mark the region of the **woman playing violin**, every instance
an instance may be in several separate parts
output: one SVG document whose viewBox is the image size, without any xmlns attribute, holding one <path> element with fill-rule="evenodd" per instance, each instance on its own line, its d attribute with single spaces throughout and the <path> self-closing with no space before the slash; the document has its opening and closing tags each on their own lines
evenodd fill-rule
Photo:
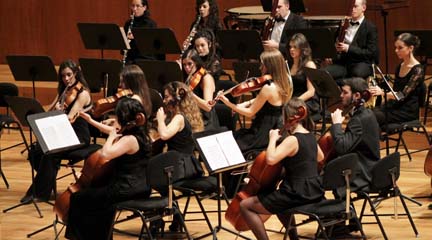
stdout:
<svg viewBox="0 0 432 240">
<path fill-rule="evenodd" d="M 107 185 L 100 187 L 89 187 L 77 192 L 73 193 L 70 199 L 70 207 L 66 233 L 66 237 L 70 239 L 110 239 L 108 235 L 115 213 L 114 204 L 119 202 L 128 200 L 139 197 L 148 197 L 151 190 L 147 183 L 145 174 L 147 162 L 150 157 L 151 149 L 151 142 L 148 134 L 147 123 L 147 119 L 144 108 L 140 102 L 129 97 L 124 97 L 118 103 L 115 110 L 115 113 L 119 126 L 108 126 L 94 120 L 87 113 L 80 113 L 80 116 L 87 120 L 89 123 L 108 135 L 108 137 L 100 152 L 100 156 L 109 163 L 114 164 L 114 174 Z M 117 131 L 117 127 L 120 127 L 121 131 Z"/>
<path fill-rule="evenodd" d="M 321 186 L 321 180 L 317 171 L 317 160 L 321 160 L 324 156 L 316 142 L 314 134 L 305 127 L 302 122 L 307 119 L 307 108 L 305 103 L 301 100 L 297 98 L 293 98 L 284 107 L 283 115 L 284 127 L 290 134 L 278 146 L 277 143 L 281 138 L 280 131 L 274 129 L 269 131 L 269 141 L 266 153 L 266 163 L 269 165 L 274 165 L 281 162 L 285 170 L 285 176 L 277 191 L 269 192 L 262 191 L 256 196 L 251 197 L 244 200 L 240 203 L 240 210 L 242 216 L 254 234 L 256 238 L 260 240 L 269 239 L 262 221 L 258 214 L 279 214 L 288 209 L 319 201 L 324 197 L 324 191 Z"/>
<path fill-rule="evenodd" d="M 220 100 L 234 111 L 240 114 L 250 118 L 254 117 L 250 129 L 241 129 L 234 133 L 237 142 L 243 153 L 252 150 L 260 151 L 265 148 L 268 142 L 268 130 L 280 127 L 281 120 L 282 106 L 290 100 L 292 93 L 292 82 L 290 81 L 283 55 L 277 50 L 263 52 L 260 57 L 262 74 L 270 74 L 272 77 L 272 81 L 262 87 L 257 96 L 253 99 L 236 105 L 230 102 L 227 97 L 221 95 L 215 98 Z"/>
<path fill-rule="evenodd" d="M 79 111 L 91 106 L 91 98 L 89 89 L 87 84 L 78 65 L 71 60 L 66 60 L 60 64 L 58 75 L 58 81 L 57 96 L 49 108 L 53 110 L 61 110 L 65 112 L 72 123 L 72 126 L 81 143 L 89 144 L 90 140 L 90 135 L 88 126 L 86 121 L 78 117 Z M 28 157 L 33 167 L 37 172 L 34 180 L 35 188 L 35 194 L 34 198 L 45 201 L 48 201 L 53 190 L 58 169 L 61 160 L 67 157 L 69 152 L 63 152 L 58 154 L 44 155 L 39 145 L 35 143 L 30 151 Z M 32 186 L 30 186 L 24 197 L 21 200 L 22 203 L 30 203 L 32 195 Z"/>
<path fill-rule="evenodd" d="M 192 95 L 197 104 L 201 110 L 203 117 L 204 122 L 205 130 L 212 129 L 217 129 L 219 125 L 218 119 L 215 111 L 209 103 L 213 99 L 215 91 L 215 82 L 212 76 L 207 72 L 203 66 L 201 59 L 196 50 L 192 49 L 187 49 L 182 57 L 183 70 L 187 76 L 186 83 L 192 91 Z"/>
</svg>

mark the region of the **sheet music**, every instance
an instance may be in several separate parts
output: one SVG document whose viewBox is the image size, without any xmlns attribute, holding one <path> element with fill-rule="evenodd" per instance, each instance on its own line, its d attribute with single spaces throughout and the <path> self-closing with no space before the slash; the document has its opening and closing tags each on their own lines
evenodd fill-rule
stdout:
<svg viewBox="0 0 432 240">
<path fill-rule="evenodd" d="M 233 136 L 231 131 L 221 133 L 212 135 L 196 139 L 211 169 L 215 170 L 245 162 L 245 160 Z"/>
<path fill-rule="evenodd" d="M 52 116 L 39 119 L 35 120 L 35 122 L 39 129 L 41 133 L 43 139 L 44 139 L 49 151 L 56 149 L 72 146 L 80 144 L 79 140 L 71 124 L 68 119 L 66 114 L 62 114 L 60 115 Z"/>
</svg>

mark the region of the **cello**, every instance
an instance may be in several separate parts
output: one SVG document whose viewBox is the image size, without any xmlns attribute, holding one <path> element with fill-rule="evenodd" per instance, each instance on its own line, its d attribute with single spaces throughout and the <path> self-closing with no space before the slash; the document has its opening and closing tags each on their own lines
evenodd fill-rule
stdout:
<svg viewBox="0 0 432 240">
<path fill-rule="evenodd" d="M 240 202 L 243 200 L 256 195 L 262 189 L 271 190 L 275 190 L 279 181 L 283 166 L 281 161 L 273 165 L 268 165 L 266 162 L 266 151 L 263 151 L 257 156 L 252 165 L 249 174 L 248 173 L 249 180 L 248 184 L 241 189 L 232 200 L 225 213 L 225 219 L 232 224 L 237 231 L 246 231 L 251 229 L 249 227 L 240 213 Z M 300 121 L 307 116 L 307 109 L 302 106 L 297 109 L 297 114 L 290 118 L 281 130 L 282 137 L 288 129 L 296 122 Z M 260 214 L 260 219 L 264 222 L 269 219 L 272 215 Z"/>
</svg>

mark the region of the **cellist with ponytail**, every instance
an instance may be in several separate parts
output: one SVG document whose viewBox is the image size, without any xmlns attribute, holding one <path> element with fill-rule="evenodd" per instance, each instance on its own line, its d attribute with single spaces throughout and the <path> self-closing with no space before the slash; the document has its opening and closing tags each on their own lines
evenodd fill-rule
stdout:
<svg viewBox="0 0 432 240">
<path fill-rule="evenodd" d="M 324 157 L 323 153 L 316 142 L 314 134 L 309 131 L 306 123 L 310 122 L 308 117 L 306 104 L 301 100 L 297 98 L 292 98 L 283 108 L 284 130 L 289 132 L 289 136 L 283 139 L 281 143 L 277 144 L 281 138 L 280 130 L 272 129 L 269 133 L 269 141 L 266 152 L 266 163 L 272 166 L 281 163 L 285 170 L 284 178 L 278 189 L 267 193 L 264 189 L 255 196 L 250 197 L 240 202 L 240 209 L 241 215 L 258 240 L 262 240 L 269 239 L 262 221 L 260 215 L 267 215 L 278 214 L 288 209 L 319 201 L 324 197 L 324 191 L 321 186 L 321 179 L 317 171 L 317 162 Z"/>
</svg>

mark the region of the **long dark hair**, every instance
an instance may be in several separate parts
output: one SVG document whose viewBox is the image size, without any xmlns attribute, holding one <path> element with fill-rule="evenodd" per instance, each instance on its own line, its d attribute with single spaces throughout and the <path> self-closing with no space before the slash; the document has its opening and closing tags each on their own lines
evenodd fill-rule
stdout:
<svg viewBox="0 0 432 240">
<path fill-rule="evenodd" d="M 148 134 L 148 123 L 146 119 L 143 125 L 136 125 L 137 119 L 137 115 L 144 114 L 144 118 L 147 119 L 147 116 L 142 104 L 138 100 L 128 97 L 124 97 L 119 100 L 115 109 L 115 113 L 117 117 L 118 123 L 122 126 L 123 130 L 122 135 L 133 135 L 137 137 L 138 141 L 147 146 L 151 146 L 151 142 L 150 138 Z"/>
<path fill-rule="evenodd" d="M 84 77 L 80 68 L 73 60 L 69 59 L 67 59 L 60 64 L 58 72 L 58 83 L 57 92 L 59 95 L 62 94 L 66 87 L 66 86 L 63 81 L 62 76 L 62 71 L 67 68 L 70 68 L 75 75 L 76 82 L 80 82 L 87 90 L 89 88 L 87 83 L 84 78 Z"/>
<path fill-rule="evenodd" d="M 310 47 L 309 43 L 306 37 L 301 33 L 296 33 L 291 37 L 290 42 L 291 43 L 292 42 L 296 48 L 300 50 L 299 70 L 298 73 L 301 73 L 307 62 L 312 61 L 312 51 Z M 290 45 L 291 44 L 287 44 L 287 49 L 288 53 L 287 55 L 292 61 L 292 58 L 289 53 Z"/>
<path fill-rule="evenodd" d="M 152 106 L 148 85 L 146 79 L 146 78 L 144 73 L 140 67 L 136 65 L 126 65 L 120 74 L 121 80 L 123 83 L 125 88 L 132 90 L 132 92 L 140 97 L 147 116 L 151 116 Z"/>
<path fill-rule="evenodd" d="M 219 20 L 219 13 L 218 6 L 216 0 L 196 0 L 196 14 L 199 15 L 199 9 L 202 4 L 206 2 L 210 3 L 209 4 L 209 14 L 207 22 L 206 22 L 204 26 L 204 19 L 201 19 L 200 26 L 200 28 L 209 28 L 213 30 L 214 31 L 220 30 L 223 28 Z"/>
<path fill-rule="evenodd" d="M 294 124 L 297 122 L 301 122 L 304 128 L 305 128 L 310 131 L 314 128 L 314 124 L 308 113 L 308 108 L 305 102 L 299 98 L 295 97 L 293 97 L 288 103 L 283 106 L 283 119 L 285 127 L 291 127 L 293 126 L 288 126 L 286 125 Z M 301 108 L 306 111 L 302 115 L 300 112 L 299 108 Z"/>
</svg>

